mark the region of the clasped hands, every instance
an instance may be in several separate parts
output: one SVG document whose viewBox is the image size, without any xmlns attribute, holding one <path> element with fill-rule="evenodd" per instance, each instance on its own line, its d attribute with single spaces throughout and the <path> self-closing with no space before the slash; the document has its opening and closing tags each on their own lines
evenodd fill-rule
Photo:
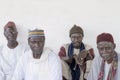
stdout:
<svg viewBox="0 0 120 80">
<path fill-rule="evenodd" d="M 82 50 L 78 55 L 74 54 L 75 55 L 68 57 L 70 56 L 64 57 L 61 58 L 68 63 L 72 63 L 73 59 L 75 59 L 76 63 L 76 64 L 81 65 L 83 64 L 86 57 L 88 53 L 88 51 L 86 50 Z"/>
<path fill-rule="evenodd" d="M 86 50 L 82 50 L 78 55 L 74 54 L 73 56 L 74 60 L 75 58 L 76 64 L 81 65 L 83 64 L 86 57 L 88 53 L 88 51 Z"/>
</svg>

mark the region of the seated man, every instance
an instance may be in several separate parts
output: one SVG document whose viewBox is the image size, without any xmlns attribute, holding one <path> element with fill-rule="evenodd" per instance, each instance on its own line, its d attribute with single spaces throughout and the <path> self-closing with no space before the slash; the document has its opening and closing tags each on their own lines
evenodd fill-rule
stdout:
<svg viewBox="0 0 120 80">
<path fill-rule="evenodd" d="M 93 65 L 91 70 L 89 74 L 88 73 L 88 77 L 87 80 L 120 80 L 119 76 L 120 78 L 120 54 L 118 54 L 115 50 L 116 45 L 115 45 L 113 37 L 110 33 L 103 33 L 97 36 L 97 48 L 99 52 L 100 55 L 99 55 L 96 57 L 95 58 L 93 61 Z"/>
<path fill-rule="evenodd" d="M 62 73 L 61 62 L 59 56 L 56 55 L 58 54 L 53 53 L 53 51 L 48 48 L 44 47 L 45 41 L 45 35 L 43 30 L 42 30 L 34 29 L 36 30 L 31 30 L 29 33 L 28 43 L 31 49 L 31 50 L 25 53 L 25 55 L 23 55 L 18 63 L 12 79 L 13 80 L 62 80 Z"/>
<path fill-rule="evenodd" d="M 21 44 L 17 41 L 17 37 L 18 33 L 17 28 L 14 22 L 10 21 L 4 26 L 4 35 L 6 38 L 7 42 L 6 44 L 1 46 L 0 49 L 0 80 L 11 80 L 11 78 L 13 74 L 14 70 L 19 59 L 22 55 L 23 53 L 29 49 L 26 45 Z"/>
<path fill-rule="evenodd" d="M 82 41 L 84 36 L 84 33 L 81 27 L 75 25 L 71 28 L 70 32 L 69 36 L 70 34 L 71 43 L 63 45 L 60 49 L 59 56 L 60 56 L 62 61 L 63 79 L 66 80 L 85 80 L 87 75 L 89 72 L 91 66 L 88 64 L 91 64 L 91 61 L 94 57 L 94 52 L 92 47 L 88 45 L 83 43 Z M 77 57 L 79 53 L 81 57 L 79 60 L 81 63 L 82 61 L 82 63 L 78 65 L 76 61 L 76 55 Z M 81 53 L 82 50 L 86 50 L 86 53 Z M 81 70 L 79 66 L 80 65 L 82 66 Z M 81 58 L 81 62 L 80 60 Z M 83 68 L 84 66 L 84 70 Z"/>
</svg>

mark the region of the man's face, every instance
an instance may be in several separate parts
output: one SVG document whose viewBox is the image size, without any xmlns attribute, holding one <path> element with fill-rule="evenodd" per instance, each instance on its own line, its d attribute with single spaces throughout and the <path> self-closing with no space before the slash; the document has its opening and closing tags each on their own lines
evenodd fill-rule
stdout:
<svg viewBox="0 0 120 80">
<path fill-rule="evenodd" d="M 111 60 L 113 58 L 114 54 L 115 44 L 114 44 L 110 42 L 102 41 L 104 42 L 99 42 L 97 45 L 98 50 L 101 57 L 106 61 Z"/>
<path fill-rule="evenodd" d="M 18 32 L 17 33 L 17 29 L 13 27 L 9 27 L 4 30 L 4 34 L 7 40 L 10 41 L 16 41 Z"/>
<path fill-rule="evenodd" d="M 79 33 L 75 33 L 70 35 L 72 36 L 70 37 L 73 44 L 74 49 L 75 48 L 79 48 L 83 39 L 83 35 Z"/>
<path fill-rule="evenodd" d="M 28 40 L 29 45 L 31 49 L 33 52 L 34 53 L 41 54 L 43 50 L 45 41 L 45 37 L 43 36 L 37 36 L 33 37 L 30 37 Z"/>
</svg>

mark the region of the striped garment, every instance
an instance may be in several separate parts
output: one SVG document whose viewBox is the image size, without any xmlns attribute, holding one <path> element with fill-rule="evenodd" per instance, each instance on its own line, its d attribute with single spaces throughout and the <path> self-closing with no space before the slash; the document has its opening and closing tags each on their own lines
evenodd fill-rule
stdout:
<svg viewBox="0 0 120 80">
<path fill-rule="evenodd" d="M 118 59 L 117 54 L 115 55 L 110 68 L 107 78 L 107 80 L 115 80 L 115 77 L 118 65 Z M 103 80 L 104 74 L 104 70 L 105 62 L 106 61 L 102 60 L 100 71 L 98 78 L 98 80 Z"/>
</svg>

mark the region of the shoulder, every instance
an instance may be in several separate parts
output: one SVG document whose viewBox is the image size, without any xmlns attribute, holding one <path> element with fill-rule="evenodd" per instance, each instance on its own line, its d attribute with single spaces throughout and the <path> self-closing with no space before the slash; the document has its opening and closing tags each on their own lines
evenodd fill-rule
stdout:
<svg viewBox="0 0 120 80">
<path fill-rule="evenodd" d="M 30 50 L 30 46 L 29 48 L 28 44 L 19 44 L 18 46 L 18 50 L 24 51 L 25 52 Z"/>
<path fill-rule="evenodd" d="M 23 48 L 29 48 L 28 44 L 19 43 L 18 46 L 18 47 Z"/>
<path fill-rule="evenodd" d="M 28 60 L 32 53 L 31 50 L 26 51 L 23 55 L 22 53 L 22 55 L 20 59 L 20 60 L 24 62 Z"/>
<path fill-rule="evenodd" d="M 51 48 L 47 47 L 44 47 L 43 52 L 48 53 L 48 56 L 50 56 L 54 57 L 59 56 L 55 53 L 54 52 Z"/>
<path fill-rule="evenodd" d="M 120 62 L 120 53 L 117 53 L 119 62 Z"/>
<path fill-rule="evenodd" d="M 70 44 L 71 43 L 65 43 L 67 44 L 63 44 L 61 47 L 61 48 L 64 47 L 65 49 L 69 49 L 68 48 Z"/>
<path fill-rule="evenodd" d="M 2 51 L 2 50 L 4 46 L 5 45 L 0 45 L 0 51 Z"/>
<path fill-rule="evenodd" d="M 67 53 L 68 48 L 70 44 L 71 43 L 66 43 L 68 44 L 63 44 L 60 49 L 60 51 L 64 51 L 64 49 Z"/>
<path fill-rule="evenodd" d="M 56 54 L 58 53 L 54 53 L 53 51 L 50 51 L 49 54 L 48 58 L 49 56 L 49 60 L 56 61 L 60 61 L 60 57 Z"/>
<path fill-rule="evenodd" d="M 1 44 L 0 47 L 0 51 L 4 48 L 8 47 L 7 46 L 6 44 Z"/>
<path fill-rule="evenodd" d="M 84 43 L 86 50 L 93 49 L 93 47 L 91 45 L 85 44 Z"/>
<path fill-rule="evenodd" d="M 8 49 L 7 45 L 3 44 L 5 45 L 1 44 L 3 45 L 0 45 L 0 55 L 4 54 L 3 53 L 3 51 L 6 51 Z"/>
<path fill-rule="evenodd" d="M 100 55 L 96 55 L 98 56 L 95 56 L 94 60 L 93 58 L 93 63 L 98 65 L 102 65 L 101 64 L 102 59 Z"/>
</svg>

